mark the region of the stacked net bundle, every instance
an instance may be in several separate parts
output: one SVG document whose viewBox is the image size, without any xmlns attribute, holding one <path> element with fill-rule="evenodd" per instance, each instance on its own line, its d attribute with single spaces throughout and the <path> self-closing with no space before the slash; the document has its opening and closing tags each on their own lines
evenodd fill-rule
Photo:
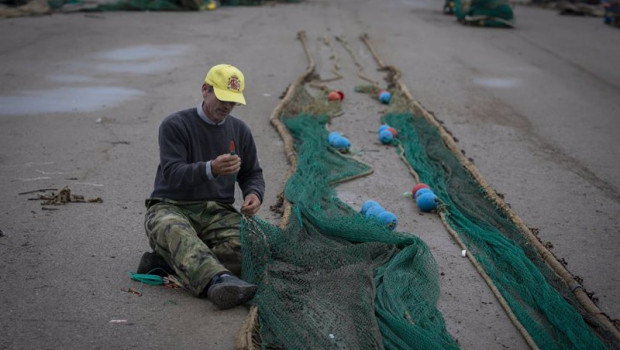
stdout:
<svg viewBox="0 0 620 350">
<path fill-rule="evenodd" d="M 443 141 L 438 131 L 423 117 L 414 115 L 410 112 L 403 112 L 403 105 L 394 100 L 394 109 L 382 118 L 383 122 L 396 129 L 399 135 L 399 152 L 403 152 L 406 160 L 419 176 L 421 182 L 428 184 L 439 198 L 447 221 L 467 247 L 468 251 L 482 266 L 504 298 L 513 312 L 540 349 L 604 349 L 605 345 L 583 321 L 588 318 L 587 313 L 580 314 L 580 305 L 569 288 L 545 263 L 513 221 L 488 198 L 485 191 Z M 605 339 L 613 348 L 613 336 Z"/>
<path fill-rule="evenodd" d="M 220 0 L 221 7 L 222 6 L 251 6 L 260 5 L 264 4 L 267 0 Z M 275 0 L 277 2 L 288 3 L 298 3 L 303 1 L 301 0 Z M 274 1 L 274 0 L 270 0 L 270 1 Z"/>
<path fill-rule="evenodd" d="M 175 11 L 198 10 L 198 5 L 193 2 L 183 3 L 181 1 L 173 0 L 121 0 L 111 3 L 102 4 L 93 9 L 88 9 L 85 11 Z"/>
<path fill-rule="evenodd" d="M 469 24 L 493 27 L 497 27 L 514 26 L 514 14 L 511 6 L 508 0 L 455 0 L 453 12 L 459 21 L 464 23 Z"/>
<path fill-rule="evenodd" d="M 605 10 L 604 13 L 604 23 L 618 27 L 620 27 L 620 0 L 603 0 L 602 3 Z"/>
<path fill-rule="evenodd" d="M 120 0 L 110 3 L 102 4 L 93 9 L 88 9 L 85 11 L 189 11 L 212 10 L 217 8 L 216 0 Z M 266 0 L 222 0 L 218 1 L 221 6 L 255 6 L 264 4 Z M 278 2 L 297 3 L 303 0 L 275 0 Z"/>
<path fill-rule="evenodd" d="M 257 341 L 263 349 L 458 349 L 457 344 L 446 331 L 443 317 L 435 306 L 439 294 L 438 269 L 429 249 L 418 237 L 402 232 L 393 232 L 368 219 L 337 198 L 334 188 L 338 183 L 371 172 L 368 166 L 340 154 L 328 145 L 326 125 L 330 117 L 326 114 L 288 114 L 301 109 L 320 110 L 330 107 L 312 99 L 303 91 L 296 96 L 301 99 L 286 108 L 282 120 L 293 137 L 298 164 L 285 186 L 285 197 L 294 206 L 285 228 L 281 229 L 257 218 L 244 220 L 242 228 L 243 278 L 260 285 L 258 291 L 252 302 L 258 309 L 258 330 Z"/>
</svg>

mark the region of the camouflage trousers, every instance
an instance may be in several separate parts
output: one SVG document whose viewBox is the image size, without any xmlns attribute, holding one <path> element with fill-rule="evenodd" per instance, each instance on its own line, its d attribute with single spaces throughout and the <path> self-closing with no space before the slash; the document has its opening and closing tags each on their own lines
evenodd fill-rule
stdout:
<svg viewBox="0 0 620 350">
<path fill-rule="evenodd" d="M 157 253 L 163 257 L 181 279 L 189 291 L 196 296 L 203 296 L 204 289 L 215 275 L 225 272 L 239 276 L 241 271 L 241 255 L 240 230 L 241 214 L 231 205 L 211 201 L 189 202 L 149 199 L 147 203 L 148 210 L 145 215 L 145 229 L 151 248 Z"/>
</svg>

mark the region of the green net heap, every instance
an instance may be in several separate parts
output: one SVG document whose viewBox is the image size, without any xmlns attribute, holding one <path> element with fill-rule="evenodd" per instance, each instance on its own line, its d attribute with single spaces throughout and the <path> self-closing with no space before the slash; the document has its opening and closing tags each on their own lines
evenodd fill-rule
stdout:
<svg viewBox="0 0 620 350">
<path fill-rule="evenodd" d="M 457 349 L 458 345 L 446 330 L 443 317 L 436 307 L 439 290 L 437 265 L 427 246 L 417 237 L 408 233 L 391 231 L 366 218 L 337 197 L 335 187 L 340 183 L 371 172 L 370 166 L 339 153 L 328 144 L 326 125 L 341 105 L 326 102 L 325 95 L 315 99 L 302 88 L 297 90 L 292 102 L 287 105 L 280 118 L 293 138 L 298 164 L 285 186 L 284 195 L 294 207 L 284 229 L 256 218 L 244 220 L 242 226 L 243 278 L 260 285 L 253 302 L 258 308 L 258 329 L 257 342 L 264 349 Z M 441 209 L 449 225 L 492 280 L 513 313 L 540 349 L 592 349 L 619 348 L 613 336 L 600 329 L 596 332 L 588 326 L 592 318 L 581 306 L 565 283 L 549 268 L 515 223 L 495 203 L 445 143 L 436 127 L 423 117 L 415 115 L 407 99 L 397 91 L 391 91 L 392 97 L 382 121 L 397 130 L 399 137 L 395 145 L 423 182 L 429 185 L 442 202 Z M 373 93 L 360 88 L 359 92 Z"/>
<path fill-rule="evenodd" d="M 302 112 L 325 110 L 321 99 L 314 100 L 301 88 L 296 97 L 297 104 L 285 110 L 282 120 L 294 139 L 298 162 L 297 168 L 285 185 L 285 196 L 294 206 L 286 228 L 281 229 L 257 218 L 243 221 L 242 230 L 243 278 L 260 285 L 253 301 L 258 308 L 260 345 L 265 349 L 458 349 L 457 345 L 445 329 L 444 319 L 436 307 L 439 290 L 437 265 L 428 248 L 419 238 L 407 233 L 391 231 L 366 218 L 338 198 L 334 189 L 338 183 L 372 171 L 368 166 L 340 154 L 328 144 L 326 125 L 329 120 L 329 114 L 311 114 Z"/>
<path fill-rule="evenodd" d="M 95 8 L 87 11 L 190 11 L 215 10 L 218 4 L 223 7 L 236 6 L 257 6 L 265 4 L 266 0 L 221 0 L 216 2 L 216 0 L 120 0 L 118 1 L 99 5 Z M 303 0 L 269 0 L 273 2 L 290 3 L 298 3 Z"/>
<path fill-rule="evenodd" d="M 458 21 L 467 24 L 477 25 L 491 27 L 510 27 L 514 26 L 514 14 L 511 6 L 508 0 L 453 0 L 453 11 Z"/>
<path fill-rule="evenodd" d="M 598 336 L 585 324 L 591 317 L 582 307 L 566 284 L 552 271 L 516 224 L 488 197 L 486 192 L 444 142 L 438 130 L 424 116 L 414 115 L 404 96 L 395 90 L 387 114 L 382 117 L 382 122 L 398 130 L 397 153 L 404 152 L 404 158 L 419 176 L 421 182 L 426 183 L 441 200 L 441 209 L 445 214 L 447 222 L 465 244 L 469 254 L 473 255 L 496 286 L 513 312 L 540 349 L 605 349 L 604 341 L 612 348 L 619 346 L 613 336 L 600 328 Z"/>
</svg>

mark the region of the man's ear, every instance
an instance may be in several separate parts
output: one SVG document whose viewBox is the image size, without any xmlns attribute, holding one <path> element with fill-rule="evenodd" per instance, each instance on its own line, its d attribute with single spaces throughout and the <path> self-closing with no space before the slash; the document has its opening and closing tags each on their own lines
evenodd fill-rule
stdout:
<svg viewBox="0 0 620 350">
<path fill-rule="evenodd" d="M 209 86 L 205 83 L 203 83 L 202 88 L 202 94 L 203 98 L 206 98 L 209 88 Z"/>
</svg>

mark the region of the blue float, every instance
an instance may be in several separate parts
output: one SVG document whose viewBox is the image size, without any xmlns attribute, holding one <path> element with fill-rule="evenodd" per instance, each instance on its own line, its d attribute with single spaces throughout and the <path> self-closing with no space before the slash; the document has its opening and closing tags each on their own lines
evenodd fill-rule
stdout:
<svg viewBox="0 0 620 350">
<path fill-rule="evenodd" d="M 351 144 L 349 140 L 347 138 L 343 137 L 341 133 L 334 131 L 333 131 L 328 134 L 328 143 L 333 147 L 337 149 L 342 151 L 346 151 L 350 148 Z"/>
<path fill-rule="evenodd" d="M 422 188 L 418 190 L 417 191 L 414 197 L 416 199 L 423 194 L 427 193 L 431 193 L 434 194 L 432 190 L 429 188 Z"/>
<path fill-rule="evenodd" d="M 378 221 L 381 225 L 386 226 L 391 230 L 393 230 L 397 227 L 398 223 L 397 217 L 392 213 L 388 211 L 384 211 L 378 215 L 377 218 Z"/>
<path fill-rule="evenodd" d="M 377 132 L 379 133 L 386 129 L 387 129 L 391 126 L 384 124 L 379 127 Z"/>
<path fill-rule="evenodd" d="M 429 212 L 436 209 L 437 208 L 439 203 L 438 198 L 435 194 L 431 192 L 432 193 L 424 193 L 418 196 L 417 195 L 416 202 L 418 207 L 421 211 L 425 212 Z M 418 191 L 419 192 L 422 190 Z"/>
<path fill-rule="evenodd" d="M 332 146 L 340 150 L 347 150 L 349 149 L 351 145 L 349 140 L 346 138 L 342 137 L 339 137 L 335 138 L 331 144 L 332 144 Z"/>
<path fill-rule="evenodd" d="M 387 91 L 384 90 L 380 92 L 379 97 L 380 102 L 384 104 L 388 104 L 390 102 L 391 98 L 391 93 Z"/>
<path fill-rule="evenodd" d="M 377 202 L 373 200 L 366 200 L 368 201 L 364 202 L 361 208 L 361 214 L 364 215 L 365 215 L 369 208 L 376 206 L 381 207 L 381 205 Z"/>
<path fill-rule="evenodd" d="M 329 133 L 328 138 L 328 142 L 331 144 L 335 138 L 342 137 L 342 134 L 336 131 L 333 131 Z"/>
<path fill-rule="evenodd" d="M 379 206 L 371 206 L 366 212 L 365 216 L 368 218 L 376 219 L 379 215 L 385 211 L 385 210 L 383 207 Z"/>
<path fill-rule="evenodd" d="M 391 131 L 386 128 L 379 132 L 379 133 L 378 137 L 380 142 L 383 144 L 387 144 L 391 143 L 393 139 L 393 135 Z"/>
<path fill-rule="evenodd" d="M 378 202 L 372 200 L 368 200 L 363 203 L 361 208 L 360 213 L 366 217 L 366 218 L 371 219 L 381 225 L 393 230 L 397 227 L 398 223 L 397 217 L 392 213 L 385 210 Z"/>
</svg>

